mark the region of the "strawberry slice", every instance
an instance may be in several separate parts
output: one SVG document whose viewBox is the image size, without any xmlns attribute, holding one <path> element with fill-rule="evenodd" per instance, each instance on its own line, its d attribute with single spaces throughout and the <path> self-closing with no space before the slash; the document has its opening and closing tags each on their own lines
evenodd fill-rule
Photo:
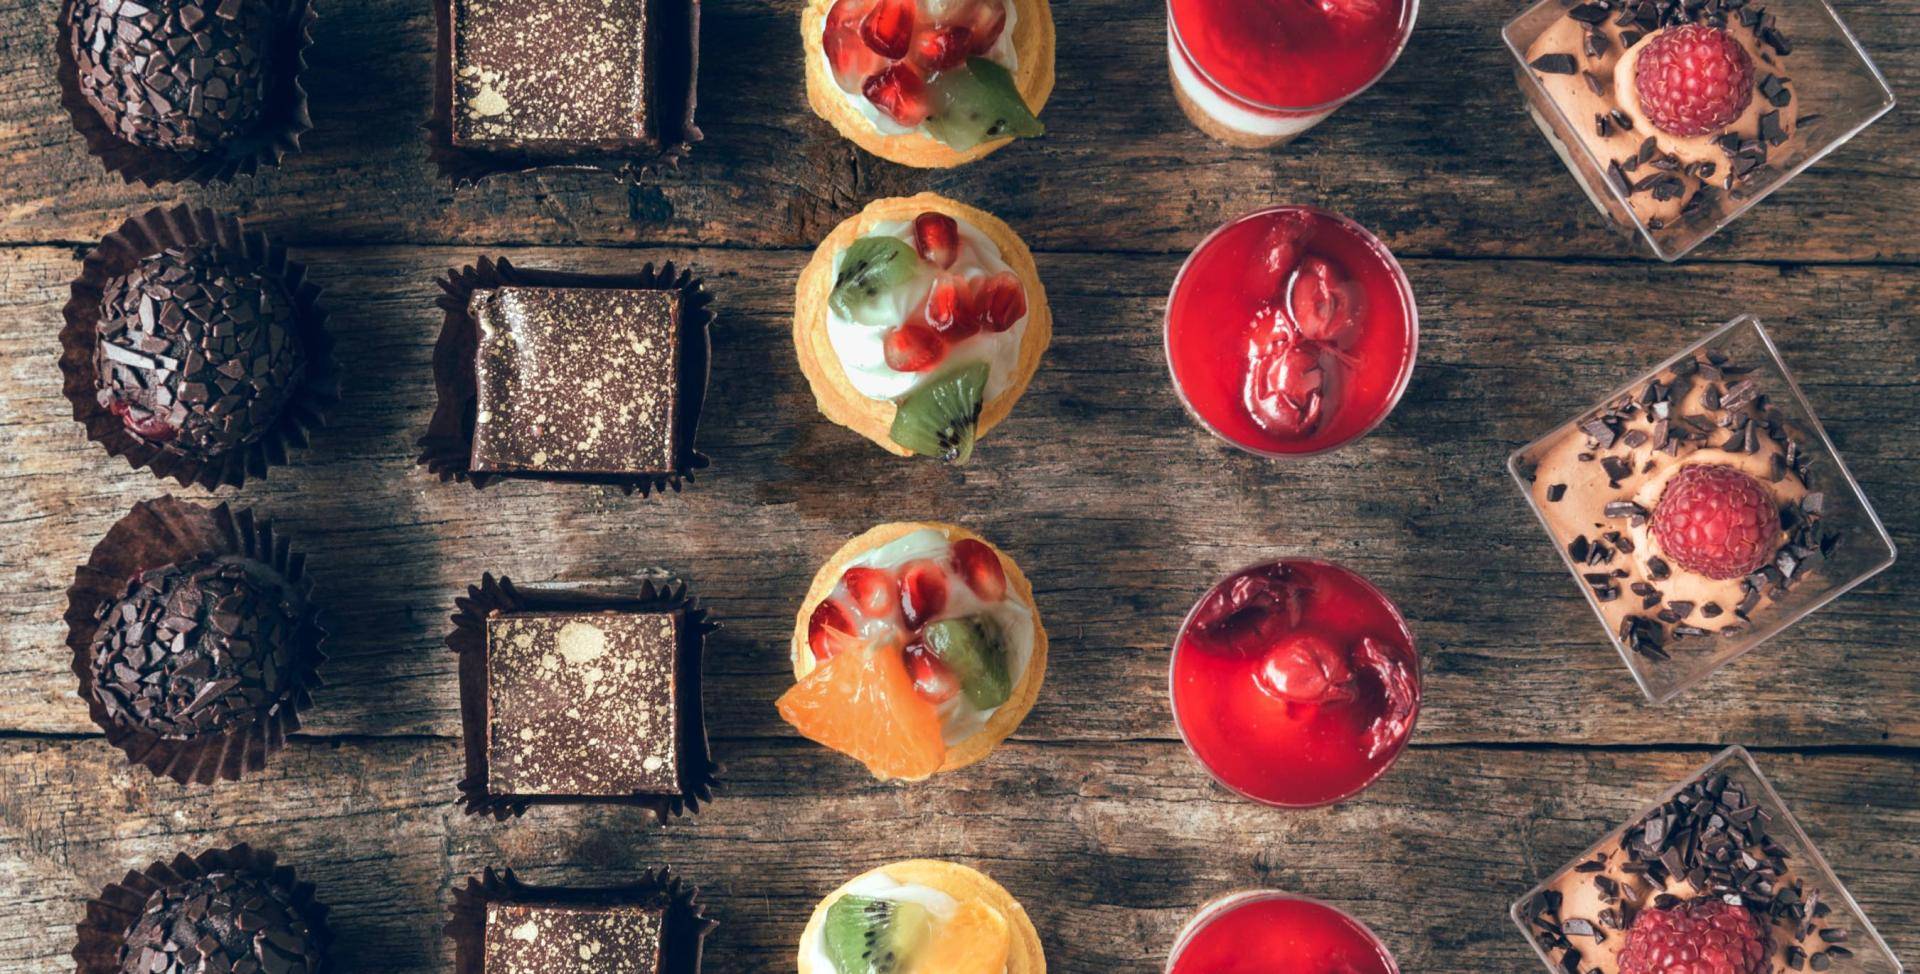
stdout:
<svg viewBox="0 0 1920 974">
<path fill-rule="evenodd" d="M 943 703 L 955 697 L 961 690 L 960 682 L 952 670 L 929 651 L 924 642 L 916 641 L 905 649 L 905 661 L 908 674 L 913 679 L 915 691 L 923 698 L 935 704 Z"/>
<path fill-rule="evenodd" d="M 956 542 L 952 547 L 953 561 L 958 574 L 983 602 L 997 602 L 1005 597 L 1007 584 L 1004 568 L 998 556 L 989 545 L 969 537 Z"/>
<path fill-rule="evenodd" d="M 1297 437 L 1311 433 L 1319 424 L 1326 395 L 1327 376 L 1320 355 L 1304 342 L 1282 342 L 1265 345 L 1255 343 L 1251 355 L 1251 365 L 1243 392 L 1243 403 L 1257 424 L 1278 436 Z"/>
<path fill-rule="evenodd" d="M 908 627 L 916 631 L 932 620 L 945 608 L 948 594 L 946 573 L 942 567 L 932 560 L 924 559 L 906 564 L 901 570 L 900 591 L 901 607 Z"/>
<path fill-rule="evenodd" d="M 849 569 L 843 574 L 841 581 L 852 599 L 854 608 L 868 619 L 891 620 L 898 607 L 897 586 L 889 572 L 865 566 L 857 566 Z"/>
<path fill-rule="evenodd" d="M 909 52 L 915 31 L 916 0 L 879 0 L 861 22 L 860 31 L 861 38 L 872 51 L 889 60 L 896 60 L 906 57 Z"/>
<path fill-rule="evenodd" d="M 818 605 L 809 620 L 809 646 L 816 661 L 824 661 L 845 651 L 859 647 L 860 641 L 855 634 L 856 628 L 848 611 L 842 604 L 832 600 L 825 600 Z"/>
<path fill-rule="evenodd" d="M 947 344 L 939 333 L 927 325 L 910 322 L 901 325 L 888 332 L 883 343 L 884 358 L 889 367 L 900 372 L 922 372 L 935 368 L 947 355 Z"/>
<path fill-rule="evenodd" d="M 1288 309 L 1305 339 L 1344 346 L 1349 344 L 1358 336 L 1361 298 L 1358 287 L 1329 262 L 1321 258 L 1309 256 L 1302 261 L 1289 286 Z"/>
<path fill-rule="evenodd" d="M 923 260 L 940 269 L 950 268 L 958 258 L 960 245 L 957 223 L 952 217 L 940 213 L 926 212 L 915 218 L 913 225 L 915 249 Z"/>
<path fill-rule="evenodd" d="M 839 85 L 846 90 L 857 90 L 864 79 L 884 69 L 887 63 L 886 59 L 874 52 L 861 37 L 860 25 L 873 5 L 873 0 L 840 0 L 829 12 L 823 35 L 823 48 Z"/>
<path fill-rule="evenodd" d="M 1027 314 L 1027 302 L 1023 287 L 1017 275 L 1009 271 L 1003 271 L 977 282 L 974 298 L 974 306 L 984 328 L 990 332 L 1001 333 L 1010 329 Z"/>
<path fill-rule="evenodd" d="M 973 304 L 972 288 L 968 281 L 956 275 L 942 274 L 935 282 L 929 292 L 924 313 L 927 323 L 950 344 L 955 344 L 979 333 L 981 324 Z"/>
<path fill-rule="evenodd" d="M 969 26 L 940 26 L 929 29 L 918 36 L 914 46 L 914 56 L 930 73 L 949 70 L 962 64 L 974 53 L 973 34 Z"/>
<path fill-rule="evenodd" d="M 900 125 L 911 128 L 924 122 L 931 110 L 925 80 L 910 63 L 895 63 L 868 77 L 861 87 L 863 95 L 884 114 Z"/>
</svg>

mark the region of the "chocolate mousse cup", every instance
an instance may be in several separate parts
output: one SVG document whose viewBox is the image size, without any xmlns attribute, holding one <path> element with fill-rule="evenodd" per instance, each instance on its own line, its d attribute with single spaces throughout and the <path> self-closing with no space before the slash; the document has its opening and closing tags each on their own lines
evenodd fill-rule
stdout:
<svg viewBox="0 0 1920 974">
<path fill-rule="evenodd" d="M 1830 5 L 1822 0 L 1713 0 L 1681 6 L 1656 0 L 1540 0 L 1502 29 L 1528 112 L 1595 206 L 1621 233 L 1640 236 L 1659 259 L 1674 262 L 1892 109 L 1896 100 L 1886 80 Z M 1634 82 L 1641 59 L 1655 39 L 1688 23 L 1723 30 L 1749 53 L 1750 75 L 1737 117 L 1699 134 L 1677 135 L 1656 125 Z"/>
<path fill-rule="evenodd" d="M 1887 531 L 1825 432 L 1757 317 L 1741 315 L 1508 457 L 1510 471 L 1645 696 L 1663 704 L 1891 565 L 1897 553 Z M 1681 471 L 1709 468 L 1772 502 L 1780 520 L 1753 544 L 1754 560 L 1733 573 L 1691 569 L 1667 544 L 1673 522 L 1661 523 Z"/>
<path fill-rule="evenodd" d="M 1571 860 L 1512 904 L 1510 915 L 1549 972 L 1614 971 L 1635 916 L 1646 908 L 1670 908 L 1688 898 L 1715 898 L 1744 907 L 1767 933 L 1766 962 L 1758 970 L 1771 974 L 1824 970 L 1842 974 L 1901 974 L 1903 967 L 1743 747 L 1729 747 L 1607 836 Z"/>
</svg>

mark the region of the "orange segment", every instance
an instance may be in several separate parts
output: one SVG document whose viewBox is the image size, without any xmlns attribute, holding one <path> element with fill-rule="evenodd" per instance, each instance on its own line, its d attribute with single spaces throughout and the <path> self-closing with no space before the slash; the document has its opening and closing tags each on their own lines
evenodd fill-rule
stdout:
<svg viewBox="0 0 1920 974">
<path fill-rule="evenodd" d="M 967 901 L 962 904 L 954 916 L 935 931 L 934 939 L 913 955 L 908 974 L 1004 974 L 1010 954 L 1012 939 L 1008 922 L 1000 912 L 978 901 Z"/>
<path fill-rule="evenodd" d="M 862 762 L 878 778 L 922 779 L 937 771 L 945 760 L 946 749 L 935 705 L 916 694 L 900 648 L 893 645 L 876 645 L 835 655 L 825 660 L 779 699 L 777 706 L 782 717 L 806 737 Z"/>
</svg>

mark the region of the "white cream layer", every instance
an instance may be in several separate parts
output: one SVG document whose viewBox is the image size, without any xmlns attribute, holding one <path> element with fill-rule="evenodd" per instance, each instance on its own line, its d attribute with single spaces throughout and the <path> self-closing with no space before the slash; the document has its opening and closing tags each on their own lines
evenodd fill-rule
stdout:
<svg viewBox="0 0 1920 974">
<path fill-rule="evenodd" d="M 1168 54 L 1172 74 L 1181 92 L 1219 125 L 1254 136 L 1278 138 L 1297 134 L 1310 128 L 1332 114 L 1332 109 L 1314 114 L 1281 116 L 1257 111 L 1224 97 L 1203 78 L 1177 42 L 1169 21 L 1168 34 Z"/>
<path fill-rule="evenodd" d="M 850 384 L 862 395 L 874 400 L 895 401 L 956 366 L 983 360 L 990 365 L 985 397 L 989 402 L 1010 388 L 1018 364 L 1021 345 L 1030 315 L 1022 317 L 1010 330 L 996 334 L 982 331 L 950 349 L 946 358 L 935 368 L 919 373 L 896 371 L 885 362 L 885 335 L 920 305 L 933 285 L 936 272 L 922 263 L 923 273 L 910 285 L 899 288 L 891 295 L 894 313 L 887 317 L 892 323 L 882 326 L 867 325 L 841 317 L 829 303 L 827 310 L 828 339 Z M 996 245 L 974 227 L 958 219 L 961 249 L 954 265 L 946 271 L 973 281 L 1010 270 Z M 913 245 L 913 227 L 909 221 L 886 221 L 875 225 L 865 236 L 890 236 Z M 846 253 L 836 253 L 826 287 L 837 279 Z"/>
<path fill-rule="evenodd" d="M 828 77 L 836 80 L 834 87 L 840 91 L 841 97 L 877 131 L 888 136 L 899 136 L 923 130 L 924 126 L 904 127 L 882 112 L 858 90 L 849 91 L 839 85 L 831 62 L 822 44 L 821 57 L 826 65 Z M 1017 76 L 1018 57 L 1013 38 L 1018 19 L 1018 10 L 1015 0 L 1002 0 L 1006 10 L 1006 19 L 1002 33 L 985 57 L 999 64 Z M 937 20 L 949 6 L 950 0 L 920 0 L 918 8 L 921 15 Z"/>
</svg>

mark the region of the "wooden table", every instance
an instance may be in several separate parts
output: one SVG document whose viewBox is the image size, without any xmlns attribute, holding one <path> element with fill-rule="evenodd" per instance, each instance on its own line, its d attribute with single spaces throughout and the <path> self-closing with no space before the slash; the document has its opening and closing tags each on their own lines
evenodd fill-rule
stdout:
<svg viewBox="0 0 1920 974">
<path fill-rule="evenodd" d="M 711 943 L 710 972 L 787 972 L 809 906 L 847 876 L 898 857 L 945 856 L 983 866 L 1024 899 L 1060 972 L 1157 971 L 1180 923 L 1215 893 L 1258 883 L 1313 894 L 1349 908 L 1385 937 L 1407 971 L 1538 971 L 1505 913 L 1508 902 L 1727 742 L 1747 743 L 1898 953 L 1920 962 L 1920 616 L 1908 560 L 1664 709 L 1645 705 L 1501 465 L 1508 451 L 1715 324 L 1747 310 L 1763 318 L 1897 540 L 1911 548 L 1920 526 L 1912 431 L 1920 425 L 1918 129 L 1904 107 L 1675 267 L 1651 262 L 1604 225 L 1523 113 L 1498 32 L 1510 0 L 1430 2 L 1404 59 L 1383 83 L 1296 144 L 1275 153 L 1230 152 L 1205 140 L 1180 117 L 1167 86 L 1159 6 L 1130 0 L 1061 0 L 1060 86 L 1044 115 L 1050 134 L 956 173 L 914 173 L 862 155 L 805 110 L 793 0 L 708 3 L 701 119 L 709 137 L 680 172 L 637 188 L 578 173 L 509 177 L 457 193 L 433 178 L 418 125 L 428 111 L 432 16 L 425 0 L 326 0 L 309 77 L 318 129 L 285 168 L 236 187 L 129 189 L 87 157 L 55 99 L 52 0 L 0 3 L 0 970 L 6 974 L 64 970 L 82 900 L 129 866 L 246 839 L 301 865 L 332 906 L 345 970 L 447 971 L 451 959 L 438 931 L 451 885 L 487 865 L 513 865 L 540 882 L 593 882 L 669 862 L 703 885 L 722 926 Z M 170 487 L 107 458 L 68 417 L 54 362 L 60 308 L 82 249 L 137 208 L 177 199 L 234 209 L 290 244 L 326 287 L 348 400 L 313 448 L 236 496 L 294 530 L 338 625 L 326 690 L 305 732 L 263 775 L 190 792 L 128 767 L 90 725 L 67 668 L 60 615 L 73 568 L 119 515 Z M 530 266 L 621 270 L 668 258 L 694 264 L 719 296 L 716 365 L 702 441 L 715 466 L 685 493 L 643 500 L 600 489 L 512 482 L 483 493 L 436 482 L 411 462 L 429 408 L 434 276 L 487 252 Z M 655 564 L 688 574 L 727 627 L 708 648 L 708 710 L 727 787 L 707 813 L 664 829 L 619 810 L 543 810 L 504 825 L 463 816 L 453 805 L 459 768 L 454 660 L 441 645 L 453 595 L 489 569 L 524 579 L 616 577 Z M 1031 574 L 1055 647 L 1045 693 L 1018 735 L 982 766 L 912 787 L 875 784 L 850 762 L 797 738 L 774 714 L 794 608 L 813 570 L 843 539 L 879 521 L 925 517 L 962 521 L 1004 544 Z M 965 469 L 892 459 L 816 415 L 787 338 L 793 280 L 816 240 L 868 199 L 931 188 L 997 211 L 1035 247 L 1057 319 L 1055 342 L 1025 402 Z M 1270 201 L 1312 202 L 1348 213 L 1378 232 L 1407 265 L 1424 314 L 1421 359 L 1406 400 L 1378 432 L 1331 457 L 1277 465 L 1232 452 L 1189 422 L 1168 385 L 1158 335 L 1164 295 L 1185 251 L 1221 220 Z M 1375 579 L 1411 617 L 1427 669 L 1426 707 L 1412 749 L 1378 787 L 1333 809 L 1287 814 L 1253 806 L 1215 787 L 1181 747 L 1165 706 L 1166 646 L 1182 613 L 1217 575 L 1280 552 L 1336 558 Z M 1841 10 L 1904 97 L 1920 90 L 1920 1 L 1844 0 Z"/>
</svg>

